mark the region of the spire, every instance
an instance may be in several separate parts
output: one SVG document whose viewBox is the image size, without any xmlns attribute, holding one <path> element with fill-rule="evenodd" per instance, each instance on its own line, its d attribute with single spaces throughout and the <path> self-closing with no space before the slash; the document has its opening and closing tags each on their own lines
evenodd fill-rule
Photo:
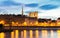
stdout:
<svg viewBox="0 0 60 38">
<path fill-rule="evenodd" d="M 23 15 L 23 4 L 22 6 L 22 17 Z"/>
</svg>

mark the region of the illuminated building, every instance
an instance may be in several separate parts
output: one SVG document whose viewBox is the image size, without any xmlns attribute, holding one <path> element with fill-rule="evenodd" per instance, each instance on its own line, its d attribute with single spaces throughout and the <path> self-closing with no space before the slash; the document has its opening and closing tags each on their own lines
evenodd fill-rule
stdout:
<svg viewBox="0 0 60 38">
<path fill-rule="evenodd" d="M 51 26 L 56 26 L 57 24 L 56 25 L 56 20 L 52 20 L 51 23 L 50 27 Z"/>
<path fill-rule="evenodd" d="M 38 20 L 38 12 L 34 11 L 36 12 L 31 12 L 30 11 L 29 16 L 25 15 L 23 15 L 23 6 L 22 9 L 22 13 L 21 11 L 22 14 L 15 15 L 13 14 L 1 14 L 0 17 L 0 24 L 3 24 L 5 26 L 60 26 L 60 18 L 59 18 L 56 20 L 47 19 L 39 18 Z"/>
<path fill-rule="evenodd" d="M 35 23 L 39 20 L 37 18 L 33 17 L 29 17 L 29 23 L 31 26 L 35 26 Z"/>
<path fill-rule="evenodd" d="M 58 18 L 57 21 L 57 26 L 60 26 L 60 18 Z"/>
<path fill-rule="evenodd" d="M 35 12 L 31 12 L 29 13 L 29 17 L 37 17 L 38 19 L 38 12 L 36 10 Z"/>
<path fill-rule="evenodd" d="M 38 19 L 34 17 L 29 17 L 25 15 L 21 16 L 23 15 L 0 15 L 0 24 L 5 24 L 7 26 L 11 25 L 12 26 L 20 26 L 29 25 L 27 26 L 31 25 L 29 24 L 34 25 L 34 22 L 35 24 Z"/>
<path fill-rule="evenodd" d="M 52 20 L 51 19 L 47 19 L 47 23 L 49 27 L 50 25 Z"/>
<path fill-rule="evenodd" d="M 33 14 L 31 13 L 32 15 L 29 15 L 32 16 L 32 17 L 30 17 L 26 15 L 23 15 L 23 6 L 22 6 L 22 12 L 21 12 L 22 14 L 14 15 L 14 14 L 2 14 L 0 15 L 0 24 L 4 24 L 5 26 L 29 26 L 31 24 L 31 25 L 35 25 L 35 22 L 37 24 L 37 21 L 38 20 L 37 17 L 38 17 L 38 12 L 33 12 Z M 32 15 L 34 15 L 33 17 Z"/>
<path fill-rule="evenodd" d="M 38 22 L 40 26 L 48 26 L 47 20 L 45 19 L 40 19 L 42 18 L 38 19 Z"/>
</svg>

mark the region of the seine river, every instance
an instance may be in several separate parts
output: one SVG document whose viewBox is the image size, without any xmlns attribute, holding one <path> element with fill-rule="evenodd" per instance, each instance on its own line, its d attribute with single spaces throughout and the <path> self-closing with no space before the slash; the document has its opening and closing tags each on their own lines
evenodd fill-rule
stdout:
<svg viewBox="0 0 60 38">
<path fill-rule="evenodd" d="M 0 34 L 0 38 L 60 38 L 60 30 L 55 30 L 57 31 L 53 30 L 49 30 L 51 31 L 45 30 L 21 30 L 23 31 L 19 30 L 15 30 L 11 32 L 5 32 L 7 33 L 1 32 Z"/>
</svg>

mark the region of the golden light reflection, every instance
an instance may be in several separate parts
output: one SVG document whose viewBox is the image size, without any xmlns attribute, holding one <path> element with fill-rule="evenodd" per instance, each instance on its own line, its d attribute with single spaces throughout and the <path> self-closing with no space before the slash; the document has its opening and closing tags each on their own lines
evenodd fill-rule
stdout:
<svg viewBox="0 0 60 38">
<path fill-rule="evenodd" d="M 3 32 L 1 33 L 0 34 L 0 38 L 6 38 L 3 36 L 5 36 L 4 32 Z"/>
<path fill-rule="evenodd" d="M 54 38 L 54 33 L 52 29 L 51 32 L 51 38 Z"/>
<path fill-rule="evenodd" d="M 19 33 L 18 30 L 15 30 L 15 38 L 18 38 L 19 34 L 18 36 Z"/>
<path fill-rule="evenodd" d="M 23 31 L 21 31 L 21 38 L 23 38 Z"/>
<path fill-rule="evenodd" d="M 48 34 L 47 30 L 42 30 L 42 38 L 48 38 L 47 35 L 48 35 L 47 32 Z"/>
<path fill-rule="evenodd" d="M 30 30 L 30 38 L 33 38 L 33 32 L 34 31 Z"/>
<path fill-rule="evenodd" d="M 27 34 L 27 32 L 28 31 L 24 30 L 24 38 L 26 38 Z"/>
<path fill-rule="evenodd" d="M 37 38 L 39 38 L 39 34 L 38 30 L 35 31 L 36 35 L 35 33 L 36 37 Z"/>
<path fill-rule="evenodd" d="M 57 30 L 57 38 L 60 38 L 60 30 Z"/>
<path fill-rule="evenodd" d="M 11 38 L 14 38 L 14 32 L 15 31 L 11 32 Z"/>
</svg>

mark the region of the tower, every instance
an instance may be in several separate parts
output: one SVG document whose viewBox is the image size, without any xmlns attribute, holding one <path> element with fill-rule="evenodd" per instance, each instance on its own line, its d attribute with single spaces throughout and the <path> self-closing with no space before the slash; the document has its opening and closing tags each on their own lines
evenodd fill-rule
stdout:
<svg viewBox="0 0 60 38">
<path fill-rule="evenodd" d="M 23 5 L 22 7 L 22 17 L 23 15 Z"/>
<path fill-rule="evenodd" d="M 29 13 L 29 17 L 37 17 L 38 19 L 38 12 L 36 10 L 35 12 L 31 12 Z"/>
</svg>

